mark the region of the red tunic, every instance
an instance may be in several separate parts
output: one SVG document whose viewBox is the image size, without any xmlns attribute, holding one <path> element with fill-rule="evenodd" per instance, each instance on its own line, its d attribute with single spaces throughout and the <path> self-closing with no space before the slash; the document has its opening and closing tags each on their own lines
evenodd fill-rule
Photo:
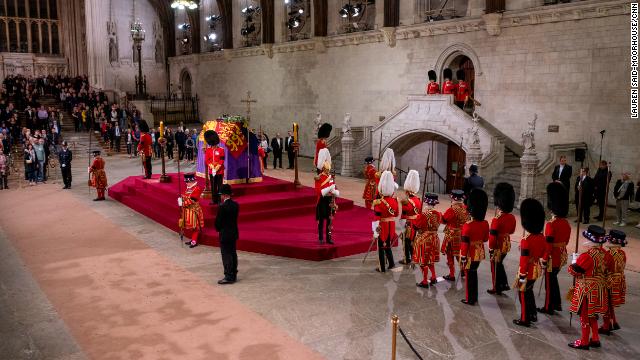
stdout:
<svg viewBox="0 0 640 360">
<path fill-rule="evenodd" d="M 332 176 L 324 172 L 322 173 L 316 177 L 315 182 L 315 187 L 317 198 L 318 201 L 323 195 L 322 194 L 322 190 L 328 188 L 333 185 L 335 184 L 335 183 Z"/>
<path fill-rule="evenodd" d="M 445 224 L 444 237 L 441 249 L 442 253 L 450 254 L 458 257 L 460 250 L 460 231 L 462 227 L 467 221 L 469 218 L 466 208 L 463 204 L 457 203 L 453 203 L 445 212 L 443 216 L 443 223 Z"/>
<path fill-rule="evenodd" d="M 456 94 L 456 84 L 455 84 L 450 80 L 448 80 L 444 82 L 442 86 L 442 93 L 445 94 Z"/>
<path fill-rule="evenodd" d="M 395 224 L 395 220 L 399 210 L 397 199 L 390 196 L 386 196 L 373 202 L 375 218 L 379 223 L 380 231 L 379 236 L 382 241 L 387 242 L 389 246 L 396 237 Z"/>
<path fill-rule="evenodd" d="M 143 154 L 147 157 L 151 157 L 153 155 L 152 144 L 152 140 L 150 134 L 146 133 L 142 133 L 140 137 L 140 142 L 139 142 L 137 150 Z"/>
<path fill-rule="evenodd" d="M 417 230 L 417 234 L 413 246 L 413 261 L 421 266 L 428 266 L 439 262 L 440 258 L 440 243 L 437 232 L 438 228 L 442 221 L 442 216 L 437 210 L 427 210 L 426 214 L 421 212 L 413 223 Z"/>
<path fill-rule="evenodd" d="M 526 276 L 526 280 L 536 280 L 541 274 L 541 269 L 539 261 L 544 254 L 546 244 L 544 235 L 540 234 L 530 234 L 521 240 L 520 247 L 519 276 Z"/>
<path fill-rule="evenodd" d="M 363 200 L 371 201 L 375 199 L 377 182 L 376 177 L 376 171 L 375 166 L 371 164 L 367 164 L 363 171 L 366 181 L 363 193 Z"/>
<path fill-rule="evenodd" d="M 455 95 L 455 100 L 461 102 L 466 102 L 470 93 L 470 84 L 463 80 L 460 80 L 457 85 L 457 91 Z"/>
<path fill-rule="evenodd" d="M 546 242 L 547 242 L 545 252 L 542 258 L 549 262 L 550 258 L 552 268 L 559 268 L 563 266 L 567 263 L 567 251 L 566 247 L 569 241 L 571 232 L 571 227 L 568 221 L 564 218 L 554 217 L 551 221 L 546 224 L 545 230 Z"/>
<path fill-rule="evenodd" d="M 318 154 L 320 150 L 327 147 L 326 144 L 326 140 L 324 139 L 318 139 L 316 143 L 316 146 L 314 160 L 314 164 L 317 168 L 317 164 Z"/>
<path fill-rule="evenodd" d="M 608 252 L 611 256 L 613 262 L 611 271 L 607 276 L 607 285 L 609 292 L 610 305 L 616 307 L 625 304 L 626 296 L 626 281 L 624 271 L 626 264 L 626 253 L 618 246 L 609 248 Z"/>
<path fill-rule="evenodd" d="M 214 175 L 224 175 L 224 166 L 225 156 L 224 149 L 220 147 L 216 146 L 217 147 L 210 147 L 206 149 L 205 158 L 205 164 L 209 170 L 209 174 Z"/>
<path fill-rule="evenodd" d="M 406 219 L 406 225 L 405 238 L 413 240 L 415 237 L 415 229 L 413 224 L 418 215 L 422 213 L 422 202 L 418 196 L 408 193 L 409 197 L 408 197 L 407 201 L 402 203 L 402 212 L 401 219 Z"/>
<path fill-rule="evenodd" d="M 190 188 L 187 187 L 182 195 L 184 218 L 184 228 L 188 230 L 192 229 L 195 230 L 203 229 L 204 223 L 203 211 L 198 201 L 203 190 L 197 185 Z"/>
<path fill-rule="evenodd" d="M 587 313 L 589 317 L 607 314 L 609 303 L 606 291 L 606 275 L 609 270 L 613 268 L 613 260 L 610 254 L 601 247 L 591 247 L 588 251 L 580 255 L 575 264 L 570 265 L 568 268 L 569 273 L 576 277 L 575 286 L 569 311 L 575 313 L 580 311 L 581 306 L 587 306 Z"/>
<path fill-rule="evenodd" d="M 90 167 L 91 179 L 91 186 L 97 189 L 101 189 L 102 190 L 106 189 L 107 185 L 107 179 L 105 169 L 104 171 L 105 165 L 105 161 L 100 157 L 95 157 Z"/>
<path fill-rule="evenodd" d="M 426 86 L 425 90 L 426 94 L 430 95 L 435 94 L 439 94 L 440 92 L 440 88 L 438 83 L 434 81 L 435 82 L 431 82 L 431 80 Z"/>
<path fill-rule="evenodd" d="M 466 223 L 463 226 L 461 234 L 461 243 L 460 256 L 465 256 L 467 259 L 467 266 L 470 266 L 470 262 L 478 262 L 485 259 L 484 243 L 489 239 L 489 224 L 486 220 L 478 221 L 474 220 Z"/>
<path fill-rule="evenodd" d="M 507 254 L 511 248 L 510 235 L 514 233 L 516 228 L 516 220 L 514 215 L 510 213 L 501 213 L 501 214 L 493 218 L 490 226 L 489 243 L 489 249 L 493 251 L 494 259 L 500 259 L 503 254 Z"/>
</svg>

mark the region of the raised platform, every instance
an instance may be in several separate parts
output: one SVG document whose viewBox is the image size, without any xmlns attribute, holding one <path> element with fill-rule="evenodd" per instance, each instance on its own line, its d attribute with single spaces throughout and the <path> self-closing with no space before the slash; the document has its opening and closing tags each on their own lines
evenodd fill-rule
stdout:
<svg viewBox="0 0 640 360">
<path fill-rule="evenodd" d="M 371 211 L 355 205 L 350 200 L 338 199 L 337 204 L 339 209 L 334 223 L 333 238 L 335 245 L 319 245 L 317 237 L 317 224 L 315 220 L 315 205 L 316 197 L 314 189 L 307 187 L 296 188 L 293 183 L 265 176 L 262 183 L 233 185 L 234 199 L 240 204 L 239 227 L 240 237 L 237 244 L 239 250 L 286 257 L 317 261 L 326 260 L 366 252 L 371 240 Z M 111 198 L 118 201 L 174 231 L 178 231 L 179 208 L 177 204 L 178 185 L 175 181 L 177 174 L 172 174 L 173 183 L 160 183 L 156 174 L 153 179 L 145 180 L 138 176 L 129 177 L 109 188 L 108 193 Z M 201 244 L 215 246 L 219 246 L 218 234 L 213 226 L 218 207 L 210 205 L 208 198 L 200 201 L 204 213 L 205 229 L 201 237 Z"/>
</svg>

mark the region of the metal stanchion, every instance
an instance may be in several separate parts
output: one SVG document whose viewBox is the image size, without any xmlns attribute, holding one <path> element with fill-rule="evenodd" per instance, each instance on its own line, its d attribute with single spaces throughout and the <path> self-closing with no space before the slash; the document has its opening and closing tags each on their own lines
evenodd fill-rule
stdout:
<svg viewBox="0 0 640 360">
<path fill-rule="evenodd" d="M 392 327 L 392 354 L 391 358 L 392 360 L 396 360 L 396 341 L 399 322 L 399 319 L 397 315 L 393 315 L 391 319 Z"/>
</svg>

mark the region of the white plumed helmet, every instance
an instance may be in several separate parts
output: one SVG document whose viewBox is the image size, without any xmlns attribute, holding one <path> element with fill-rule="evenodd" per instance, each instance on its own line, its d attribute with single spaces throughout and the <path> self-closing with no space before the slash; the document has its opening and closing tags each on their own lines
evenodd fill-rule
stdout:
<svg viewBox="0 0 640 360">
<path fill-rule="evenodd" d="M 404 185 L 404 190 L 415 194 L 419 191 L 420 185 L 420 180 L 419 173 L 415 170 L 410 170 L 405 180 Z"/>
<path fill-rule="evenodd" d="M 396 164 L 394 152 L 391 148 L 387 148 L 383 154 L 382 157 L 380 165 L 380 170 L 385 171 L 394 171 L 396 166 Z"/>
<path fill-rule="evenodd" d="M 396 188 L 395 185 L 396 185 L 392 174 L 390 171 L 384 171 L 381 175 L 378 187 L 378 191 L 384 196 L 392 196 Z"/>
<path fill-rule="evenodd" d="M 323 148 L 318 152 L 317 161 L 317 168 L 318 170 L 322 170 L 326 161 L 327 162 L 331 165 L 331 156 L 329 151 L 327 148 Z"/>
</svg>

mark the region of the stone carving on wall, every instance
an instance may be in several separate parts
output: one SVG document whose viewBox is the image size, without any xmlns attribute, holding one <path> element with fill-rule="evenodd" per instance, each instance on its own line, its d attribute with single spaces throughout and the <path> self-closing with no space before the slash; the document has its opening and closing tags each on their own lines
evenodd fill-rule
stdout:
<svg viewBox="0 0 640 360">
<path fill-rule="evenodd" d="M 316 134 L 319 129 L 321 125 L 322 117 L 320 111 L 317 111 L 315 120 L 314 121 L 314 130 Z"/>
<path fill-rule="evenodd" d="M 476 145 L 480 143 L 479 128 L 479 118 L 478 114 L 474 111 L 473 114 L 473 119 L 472 117 L 473 124 L 471 128 L 469 129 L 470 137 L 470 144 L 472 144 Z"/>
<path fill-rule="evenodd" d="M 163 49 L 163 39 L 162 35 L 163 33 L 161 24 L 155 21 L 154 20 L 153 25 L 154 47 L 154 54 L 155 62 L 159 64 L 164 62 Z"/>
<path fill-rule="evenodd" d="M 532 121 L 528 122 L 528 129 L 522 133 L 522 144 L 524 148 L 525 153 L 536 153 L 535 144 L 535 127 L 537 118 L 537 114 L 534 114 L 534 117 Z"/>
<path fill-rule="evenodd" d="M 343 121 L 342 132 L 345 134 L 350 134 L 351 132 L 351 115 L 350 113 L 346 113 Z"/>
<path fill-rule="evenodd" d="M 392 47 L 392 48 L 396 46 L 396 28 L 394 27 L 382 27 L 381 30 L 384 36 L 385 43 L 390 47 Z"/>
<path fill-rule="evenodd" d="M 117 28 L 116 21 L 109 20 L 107 23 L 108 43 L 108 47 L 109 62 L 113 65 L 117 64 L 119 59 L 118 52 Z"/>
</svg>

